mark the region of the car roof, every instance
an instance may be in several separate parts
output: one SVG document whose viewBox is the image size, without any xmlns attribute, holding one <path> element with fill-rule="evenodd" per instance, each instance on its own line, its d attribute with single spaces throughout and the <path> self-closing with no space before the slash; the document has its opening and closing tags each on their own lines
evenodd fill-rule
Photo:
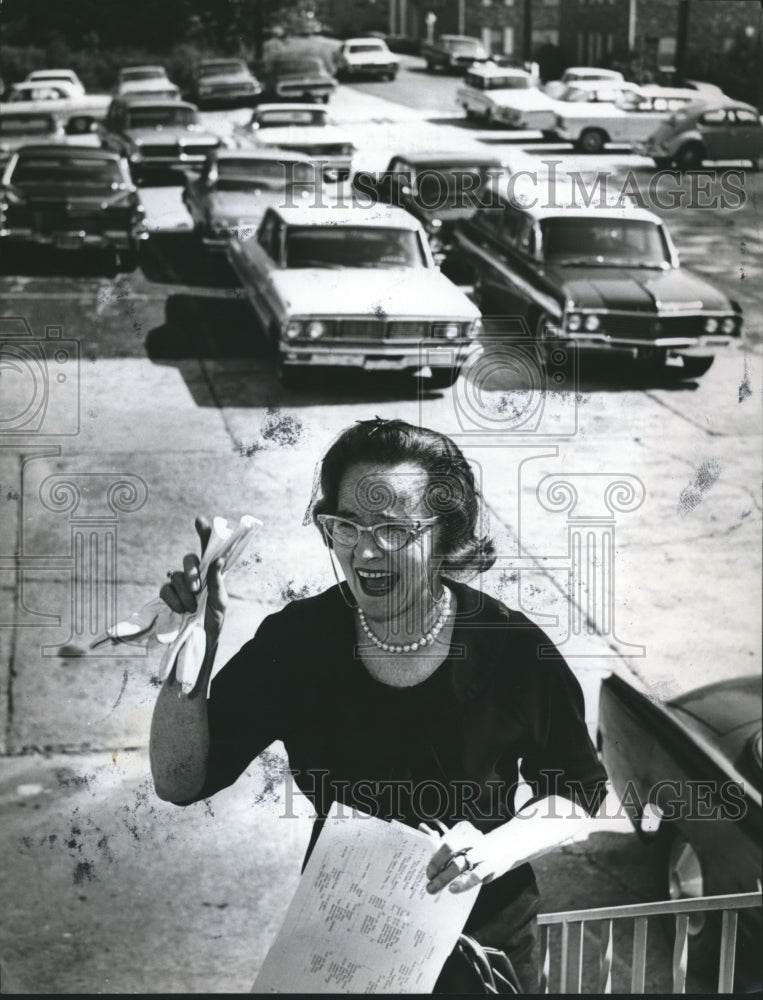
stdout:
<svg viewBox="0 0 763 1000">
<path fill-rule="evenodd" d="M 76 76 L 73 70 L 64 68 L 59 69 L 44 69 L 34 70 L 29 73 L 26 80 L 30 80 L 36 77 L 39 78 L 46 76 L 69 78 Z"/>
<path fill-rule="evenodd" d="M 344 40 L 344 44 L 371 43 L 369 42 L 385 44 L 387 43 L 384 39 L 373 36 L 362 36 L 364 37 L 349 38 Z"/>
<path fill-rule="evenodd" d="M 602 74 L 606 77 L 610 77 L 615 79 L 619 79 L 624 75 L 619 71 L 601 67 L 589 66 L 571 66 L 564 70 L 564 75 L 572 73 L 597 73 Z"/>
<path fill-rule="evenodd" d="M 152 65 L 146 64 L 142 64 L 138 65 L 130 65 L 121 67 L 119 71 L 120 73 L 140 70 L 143 71 L 159 71 L 165 74 L 166 70 L 165 67 L 157 64 Z"/>
<path fill-rule="evenodd" d="M 505 206 L 511 206 L 539 221 L 550 218 L 568 217 L 585 218 L 607 218 L 619 220 L 624 218 L 661 224 L 659 217 L 654 213 L 630 202 L 622 204 L 617 203 L 601 205 L 593 204 L 586 206 L 579 188 L 561 178 L 555 180 L 550 198 L 544 198 L 544 180 L 536 187 L 532 187 L 529 177 L 527 185 L 517 187 L 515 177 L 504 175 L 495 178 L 492 183 L 493 191 L 497 193 L 501 204 Z M 527 203 L 523 203 L 523 195 L 526 191 L 528 198 Z"/>
<path fill-rule="evenodd" d="M 241 57 L 231 56 L 229 57 L 223 57 L 200 60 L 198 64 L 199 67 L 227 64 L 232 62 L 239 63 L 244 63 L 244 61 Z"/>
<path fill-rule="evenodd" d="M 531 75 L 528 71 L 520 67 L 504 65 L 497 63 L 492 60 L 486 60 L 488 61 L 476 63 L 467 70 L 471 74 L 499 76 L 504 77 L 514 77 L 529 78 Z"/>
<path fill-rule="evenodd" d="M 343 226 L 359 226 L 378 228 L 395 228 L 417 231 L 422 228 L 420 222 L 402 208 L 381 203 L 372 207 L 350 206 L 338 204 L 333 207 L 316 207 L 310 206 L 278 207 L 271 209 L 288 225 Z"/>
<path fill-rule="evenodd" d="M 182 108 L 197 111 L 197 107 L 192 103 L 170 98 L 156 98 L 149 95 L 136 93 L 122 95 L 114 99 L 129 108 L 136 107 L 165 107 L 173 109 Z"/>
<path fill-rule="evenodd" d="M 701 91 L 697 91 L 696 108 L 691 110 L 704 111 L 722 109 L 742 108 L 752 112 L 759 117 L 759 111 L 752 105 L 742 101 L 729 97 L 718 98 L 713 96 L 708 99 L 701 98 Z"/>
<path fill-rule="evenodd" d="M 114 151 L 105 149 L 81 146 L 72 146 L 63 144 L 49 145 L 26 144 L 17 152 L 25 154 L 55 159 L 63 157 L 81 158 L 97 160 L 110 160 L 118 162 L 121 158 L 120 154 Z"/>
<path fill-rule="evenodd" d="M 56 86 L 69 91 L 73 94 L 77 93 L 76 88 L 72 81 L 66 78 L 61 77 L 57 78 L 34 80 L 28 80 L 22 81 L 12 84 L 12 88 L 19 91 L 36 89 L 44 85 Z"/>
<path fill-rule="evenodd" d="M 759 675 L 751 675 L 719 681 L 696 689 L 670 700 L 667 704 L 702 722 L 721 736 L 741 726 L 761 719 L 761 679 Z"/>
<path fill-rule="evenodd" d="M 414 151 L 416 152 L 396 154 L 392 159 L 402 160 L 414 166 L 425 166 L 430 167 L 441 166 L 452 167 L 478 165 L 488 165 L 502 168 L 503 164 L 500 159 L 487 153 L 476 152 L 472 153 L 440 151 Z"/>
</svg>

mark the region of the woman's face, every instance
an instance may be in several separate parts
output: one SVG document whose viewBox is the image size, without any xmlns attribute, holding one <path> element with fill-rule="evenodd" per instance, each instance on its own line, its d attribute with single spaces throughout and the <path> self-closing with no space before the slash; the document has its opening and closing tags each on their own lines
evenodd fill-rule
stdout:
<svg viewBox="0 0 763 1000">
<path fill-rule="evenodd" d="M 369 620 L 384 624 L 392 631 L 421 630 L 430 622 L 434 596 L 440 593 L 439 573 L 441 560 L 434 557 L 437 537 L 435 525 L 426 528 L 399 550 L 390 552 L 380 547 L 369 532 L 362 532 L 355 546 L 333 544 L 333 548 L 352 593 Z M 414 463 L 402 463 L 380 468 L 370 464 L 360 463 L 348 467 L 340 483 L 336 515 L 366 526 L 392 521 L 414 522 L 431 518 L 431 513 L 423 503 L 428 480 L 426 472 Z"/>
</svg>

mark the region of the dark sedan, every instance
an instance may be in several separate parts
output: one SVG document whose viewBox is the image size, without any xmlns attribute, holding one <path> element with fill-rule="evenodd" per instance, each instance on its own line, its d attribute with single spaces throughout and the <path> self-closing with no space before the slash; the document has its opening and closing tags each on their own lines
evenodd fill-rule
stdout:
<svg viewBox="0 0 763 1000">
<path fill-rule="evenodd" d="M 48 245 L 65 250 L 99 249 L 113 253 L 118 264 L 127 270 L 135 267 L 139 242 L 148 236 L 144 221 L 144 213 L 124 159 L 106 150 L 44 145 L 27 145 L 12 155 L 5 170 L 0 187 L 0 244 Z"/>
<path fill-rule="evenodd" d="M 761 679 L 757 676 L 736 678 L 705 686 L 664 703 L 636 690 L 614 674 L 602 683 L 599 716 L 599 745 L 608 773 L 630 817 L 645 840 L 652 842 L 658 894 L 674 899 L 756 891 L 761 883 Z M 690 966 L 712 973 L 718 969 L 719 913 L 695 912 L 689 920 Z M 753 909 L 739 911 L 738 978 L 745 985 L 761 982 L 760 955 L 761 913 Z"/>
<path fill-rule="evenodd" d="M 543 352 L 545 340 L 573 342 L 582 351 L 630 358 L 652 369 L 684 379 L 703 375 L 713 363 L 715 347 L 725 345 L 741 336 L 742 318 L 740 305 L 700 276 L 680 267 L 678 255 L 666 228 L 656 214 L 628 203 L 617 205 L 575 202 L 559 184 L 553 192 L 529 191 L 524 198 L 515 197 L 510 179 L 481 194 L 484 205 L 470 219 L 455 226 L 455 263 L 470 267 L 477 300 L 484 315 L 523 316 Z"/>
<path fill-rule="evenodd" d="M 484 185 L 489 175 L 499 175 L 506 169 L 498 158 L 476 154 L 450 153 L 445 152 L 433 153 L 423 152 L 393 157 L 385 171 L 378 176 L 367 173 L 357 173 L 352 184 L 359 195 L 381 200 L 404 208 L 422 222 L 428 234 L 433 253 L 441 254 L 450 248 L 456 223 L 470 217 L 479 205 L 479 191 Z"/>
</svg>

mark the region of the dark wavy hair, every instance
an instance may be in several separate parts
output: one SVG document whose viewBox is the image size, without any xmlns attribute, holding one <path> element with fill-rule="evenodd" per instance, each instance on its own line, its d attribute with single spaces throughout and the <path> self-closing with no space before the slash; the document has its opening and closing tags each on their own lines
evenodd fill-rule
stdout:
<svg viewBox="0 0 763 1000">
<path fill-rule="evenodd" d="M 385 468 L 402 463 L 416 464 L 426 473 L 427 483 L 423 500 L 426 508 L 438 519 L 440 553 L 444 571 L 481 573 L 490 568 L 496 560 L 495 547 L 491 539 L 477 534 L 481 498 L 475 482 L 473 470 L 456 444 L 444 434 L 399 420 L 376 419 L 359 422 L 342 432 L 329 448 L 321 462 L 319 484 L 307 515 L 319 527 L 318 514 L 336 514 L 341 480 L 350 466 L 361 463 Z M 392 499 L 378 483 L 368 482 L 364 501 L 371 511 L 386 509 Z"/>
</svg>

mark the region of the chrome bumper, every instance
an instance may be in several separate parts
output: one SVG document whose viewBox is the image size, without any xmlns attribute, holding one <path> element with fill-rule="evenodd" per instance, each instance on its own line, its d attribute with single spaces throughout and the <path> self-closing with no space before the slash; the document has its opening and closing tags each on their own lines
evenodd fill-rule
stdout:
<svg viewBox="0 0 763 1000">
<path fill-rule="evenodd" d="M 394 344 L 361 346 L 338 343 L 318 346 L 313 344 L 303 346 L 281 341 L 281 361 L 283 365 L 296 367 L 309 366 L 352 367 L 372 371 L 401 371 L 425 367 L 436 368 L 461 366 L 474 354 L 482 351 L 482 345 L 475 341 L 457 342 L 446 345 L 433 344 L 431 348 L 420 343 L 412 344 Z"/>
</svg>

